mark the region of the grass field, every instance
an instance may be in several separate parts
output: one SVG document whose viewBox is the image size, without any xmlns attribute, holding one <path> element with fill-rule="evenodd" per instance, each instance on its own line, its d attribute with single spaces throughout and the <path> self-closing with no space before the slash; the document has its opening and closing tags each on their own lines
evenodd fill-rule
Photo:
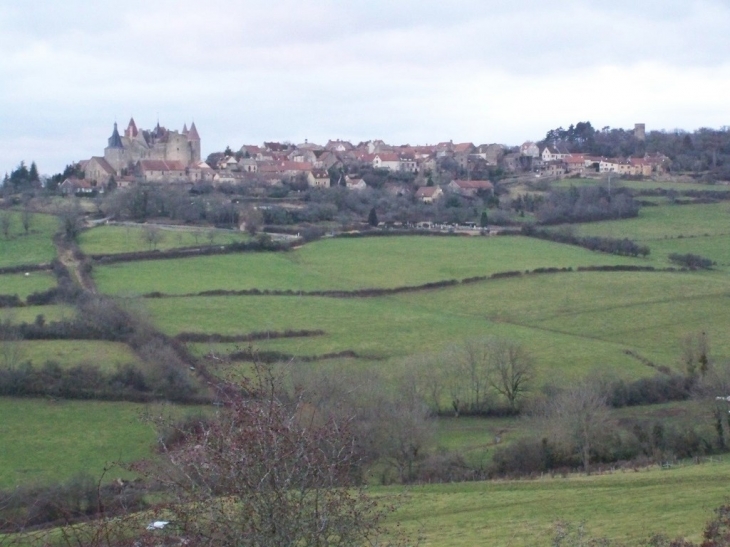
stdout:
<svg viewBox="0 0 730 547">
<path fill-rule="evenodd" d="M 25 299 L 31 293 L 44 291 L 51 288 L 56 285 L 56 281 L 53 275 L 49 272 L 32 272 L 27 276 L 20 274 L 10 274 L 0 275 L 0 294 L 9 295 L 18 295 L 21 299 Z"/>
<path fill-rule="evenodd" d="M 21 223 L 21 212 L 11 212 L 11 225 L 8 239 L 0 234 L 0 267 L 4 267 L 29 264 L 48 263 L 56 256 L 56 251 L 52 241 L 52 236 L 58 229 L 58 219 L 54 216 L 42 214 L 32 214 L 29 232 L 26 236 Z"/>
<path fill-rule="evenodd" d="M 422 533 L 424 546 L 455 547 L 471 547 L 476 545 L 503 546 L 550 546 L 556 521 L 566 521 L 577 525 L 584 523 L 587 532 L 595 536 L 603 536 L 637 545 L 652 534 L 661 533 L 673 537 L 681 535 L 699 541 L 705 523 L 712 517 L 712 510 L 727 500 L 727 485 L 730 480 L 730 463 L 723 461 L 701 465 L 688 465 L 665 470 L 655 467 L 638 471 L 629 471 L 597 476 L 571 476 L 567 478 L 545 478 L 537 480 L 483 482 L 420 486 L 409 488 L 406 500 L 397 515 L 405 532 Z M 377 490 L 397 494 L 398 488 Z"/>
<path fill-rule="evenodd" d="M 143 413 L 149 411 L 159 412 L 165 409 L 130 403 L 105 403 L 90 401 L 65 401 L 53 402 L 49 400 L 0 398 L 0 487 L 4 488 L 22 483 L 64 479 L 83 471 L 99 477 L 107 464 L 119 460 L 128 461 L 150 455 L 152 445 L 156 437 L 153 429 L 139 420 Z M 110 478 L 120 475 L 116 470 Z"/>
<path fill-rule="evenodd" d="M 639 217 L 620 221 L 607 221 L 583 224 L 578 227 L 577 234 L 582 235 L 592 235 L 619 238 L 626 237 L 646 242 L 671 238 L 694 236 L 718 236 L 730 234 L 730 203 L 725 202 L 714 204 L 690 205 L 670 205 L 655 207 L 645 207 L 640 210 Z"/>
<path fill-rule="evenodd" d="M 339 299 L 304 297 L 235 297 L 179 298 L 145 301 L 154 319 L 169 335 L 185 330 L 238 335 L 256 330 L 323 329 L 327 336 L 257 342 L 254 346 L 301 355 L 315 355 L 352 349 L 362 356 L 389 358 L 434 351 L 469 338 L 491 335 L 510 338 L 526 344 L 546 377 L 560 373 L 573 378 L 598 367 L 632 378 L 652 371 L 623 352 L 630 348 L 658 364 L 675 367 L 680 353 L 680 340 L 687 334 L 703 329 L 711 336 L 713 352 L 718 359 L 730 358 L 730 308 L 726 304 L 730 294 L 730 280 L 723 277 L 678 273 L 583 272 L 497 280 L 425 292 L 370 299 Z"/>
<path fill-rule="evenodd" d="M 53 361 L 63 366 L 69 367 L 81 364 L 97 365 L 101 370 L 108 371 L 116 370 L 117 365 L 130 364 L 139 364 L 139 359 L 127 345 L 115 342 L 97 341 L 55 340 L 48 341 L 38 341 L 8 342 L 19 347 L 18 354 L 21 362 L 30 361 L 37 366 L 41 366 L 47 361 Z"/>
<path fill-rule="evenodd" d="M 30 323 L 34 321 L 38 315 L 42 315 L 47 322 L 60 320 L 73 317 L 76 312 L 74 308 L 68 305 L 48 305 L 44 306 L 28 306 L 16 308 L 0 309 L 0 321 L 9 321 L 10 323 L 17 324 L 25 322 Z"/>
<path fill-rule="evenodd" d="M 190 293 L 213 289 L 250 289 L 307 290 L 352 289 L 401 286 L 484 275 L 507 270 L 523 270 L 541 267 L 561 267 L 603 264 L 648 264 L 644 260 L 591 252 L 577 247 L 520 237 L 481 238 L 477 237 L 388 237 L 390 238 L 334 239 L 319 241 L 287 253 L 253 253 L 172 260 L 138 262 L 97 267 L 93 273 L 99 289 L 109 293 L 139 294 L 156 291 L 174 294 Z"/>
<path fill-rule="evenodd" d="M 611 182 L 612 188 L 624 187 L 636 190 L 652 190 L 659 189 L 664 190 L 687 191 L 716 191 L 718 192 L 730 190 L 729 186 L 719 184 L 718 185 L 688 182 L 656 181 L 648 180 L 636 181 L 619 179 L 614 175 Z M 557 188 L 568 188 L 572 186 L 578 187 L 602 185 L 607 187 L 607 180 L 585 179 L 574 179 L 566 178 L 551 183 L 551 186 Z"/>
<path fill-rule="evenodd" d="M 78 239 L 81 249 L 88 254 L 109 254 L 150 250 L 150 246 L 144 239 L 144 229 L 142 225 L 103 225 L 82 232 Z M 160 230 L 161 240 L 155 248 L 161 250 L 183 247 L 211 244 L 210 234 L 214 235 L 212 242 L 219 245 L 243 241 L 249 238 L 247 234 L 229 230 L 181 227 L 173 229 L 164 228 Z"/>
</svg>

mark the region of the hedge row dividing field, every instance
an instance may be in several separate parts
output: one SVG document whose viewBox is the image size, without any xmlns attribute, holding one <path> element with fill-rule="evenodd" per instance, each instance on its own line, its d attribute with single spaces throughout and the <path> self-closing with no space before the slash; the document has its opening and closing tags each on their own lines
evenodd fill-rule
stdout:
<svg viewBox="0 0 730 547">
<path fill-rule="evenodd" d="M 112 294 L 143 294 L 157 292 L 172 294 L 185 294 L 217 289 L 232 290 L 349 290 L 411 286 L 451 279 L 460 279 L 512 270 L 524 271 L 550 267 L 560 268 L 585 266 L 630 264 L 640 266 L 652 265 L 647 260 L 596 253 L 572 246 L 520 237 L 498 238 L 440 238 L 395 237 L 389 238 L 331 239 L 311 243 L 291 252 L 218 256 L 98 266 L 94 268 L 94 277 L 100 290 Z"/>
<path fill-rule="evenodd" d="M 725 327 L 730 321 L 730 308 L 726 304 L 730 290 L 730 280 L 691 273 L 576 272 L 568 276 L 533 276 L 478 283 L 433 291 L 362 300 L 341 300 L 318 297 L 220 297 L 147 300 L 147 306 L 158 326 L 173 336 L 194 322 L 201 333 L 232 335 L 263 328 L 270 330 L 322 329 L 328 335 L 311 338 L 283 339 L 257 342 L 257 348 L 298 355 L 316 355 L 351 350 L 362 356 L 384 359 L 443 350 L 445 346 L 472 338 L 491 335 L 510 338 L 524 343 L 534 356 L 544 378 L 560 374 L 577 378 L 592 369 L 609 370 L 632 378 L 654 372 L 623 352 L 628 348 L 657 364 L 677 369 L 681 339 L 686 333 L 706 329 L 712 339 L 713 353 L 719 359 L 730 356 L 730 334 Z M 219 351 L 232 351 L 232 345 L 214 345 Z"/>
</svg>

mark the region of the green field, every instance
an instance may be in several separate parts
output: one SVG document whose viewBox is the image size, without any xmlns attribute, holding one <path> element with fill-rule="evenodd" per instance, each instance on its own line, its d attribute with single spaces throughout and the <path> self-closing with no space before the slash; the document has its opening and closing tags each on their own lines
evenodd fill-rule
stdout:
<svg viewBox="0 0 730 547">
<path fill-rule="evenodd" d="M 19 348 L 17 354 L 22 362 L 30 361 L 36 366 L 41 366 L 48 361 L 53 361 L 63 366 L 69 367 L 84 364 L 96 365 L 103 371 L 114 371 L 118 365 L 131 364 L 139 364 L 139 359 L 127 345 L 116 342 L 94 341 L 58 340 L 42 340 L 38 341 L 7 342 Z"/>
<path fill-rule="evenodd" d="M 152 445 L 156 438 L 154 430 L 139 419 L 147 411 L 161 412 L 164 408 L 128 403 L 105 403 L 90 401 L 55 401 L 40 399 L 0 398 L 0 487 L 7 487 L 22 483 L 62 480 L 82 471 L 88 472 L 93 476 L 100 476 L 105 466 L 116 461 L 128 461 L 150 455 Z M 115 471 L 111 479 L 119 475 L 119 471 Z"/>
<path fill-rule="evenodd" d="M 691 205 L 670 205 L 655 207 L 646 207 L 641 209 L 638 217 L 619 221 L 607 221 L 583 224 L 578 227 L 577 234 L 585 235 L 621 238 L 626 237 L 644 242 L 648 242 L 670 238 L 697 236 L 717 236 L 730 235 L 730 203 L 724 202 L 715 204 Z"/>
<path fill-rule="evenodd" d="M 25 299 L 31 293 L 44 291 L 56 286 L 56 281 L 53 275 L 49 272 L 29 272 L 29 275 L 19 274 L 10 274 L 0 275 L 0 294 L 7 295 L 18 295 L 21 299 Z"/>
<path fill-rule="evenodd" d="M 542 267 L 572 267 L 600 264 L 649 264 L 644 260 L 597 253 L 571 246 L 521 237 L 412 237 L 401 237 L 323 240 L 287 253 L 252 253 L 160 261 L 147 261 L 96 267 L 94 277 L 101 291 L 119 294 L 140 294 L 156 291 L 172 294 L 182 294 L 214 289 L 328 290 L 333 289 L 347 290 L 378 287 L 392 287 L 487 275 L 508 270 L 524 270 Z"/>
<path fill-rule="evenodd" d="M 29 231 L 26 236 L 21 223 L 21 212 L 11 212 L 12 220 L 9 235 L 7 239 L 0 233 L 0 267 L 45 263 L 49 263 L 56 255 L 56 251 L 52 241 L 53 234 L 58 230 L 58 219 L 54 216 L 42 214 L 33 214 Z"/>
<path fill-rule="evenodd" d="M 150 250 L 150 245 L 144 238 L 144 230 L 143 225 L 103 225 L 83 231 L 78 239 L 79 245 L 86 254 L 108 254 L 145 251 Z M 178 228 L 160 228 L 161 241 L 154 248 L 161 250 L 211 244 L 210 233 L 214 235 L 212 244 L 220 245 L 248 240 L 249 236 L 245 233 L 211 228 L 190 228 L 182 226 Z"/>
<path fill-rule="evenodd" d="M 689 182 L 659 181 L 648 180 L 636 181 L 620 179 L 614 175 L 611 182 L 612 188 L 624 187 L 636 190 L 653 190 L 698 191 L 721 192 L 730 190 L 730 186 L 719 184 L 708 184 Z M 562 188 L 592 186 L 600 185 L 607 186 L 607 180 L 587 179 L 578 179 L 566 178 L 551 183 L 551 187 Z"/>
<path fill-rule="evenodd" d="M 8 321 L 11 323 L 17 324 L 25 322 L 30 323 L 34 321 L 39 314 L 45 318 L 46 322 L 57 321 L 73 317 L 76 312 L 74 308 L 68 305 L 47 305 L 45 306 L 28 306 L 16 308 L 0 309 L 0 321 Z"/>
<path fill-rule="evenodd" d="M 567 521 L 577 525 L 584 523 L 586 531 L 593 536 L 603 536 L 637 545 L 657 533 L 699 540 L 705 524 L 712 516 L 712 510 L 727 500 L 727 485 L 730 480 L 730 463 L 725 461 L 700 465 L 688 465 L 665 470 L 655 467 L 634 471 L 630 469 L 600 476 L 571 476 L 567 478 L 545 478 L 537 480 L 499 481 L 420 486 L 409 488 L 406 500 L 397 515 L 404 531 L 422 534 L 425 546 L 471 547 L 476 545 L 503 546 L 550 546 L 556 521 Z M 390 488 L 377 490 L 396 494 L 400 489 Z"/>
<path fill-rule="evenodd" d="M 259 330 L 322 329 L 326 336 L 256 342 L 256 348 L 273 349 L 298 355 L 313 355 L 354 349 L 362 357 L 389 358 L 443 350 L 447 345 L 482 336 L 500 336 L 520 341 L 531 351 L 545 377 L 560 373 L 574 378 L 594 369 L 607 369 L 632 378 L 653 372 L 623 352 L 630 348 L 658 364 L 676 368 L 680 351 L 680 341 L 686 334 L 705 329 L 712 339 L 713 352 L 718 359 L 730 358 L 730 306 L 730 279 L 686 273 L 577 272 L 488 281 L 444 289 L 369 299 L 338 299 L 311 297 L 224 297 L 153 299 L 145 301 L 155 321 L 170 335 L 186 330 L 226 334 L 241 334 Z"/>
</svg>

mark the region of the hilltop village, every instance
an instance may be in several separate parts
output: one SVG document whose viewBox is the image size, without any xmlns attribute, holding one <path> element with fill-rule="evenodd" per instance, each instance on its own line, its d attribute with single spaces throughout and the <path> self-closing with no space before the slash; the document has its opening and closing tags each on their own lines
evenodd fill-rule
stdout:
<svg viewBox="0 0 730 547">
<path fill-rule="evenodd" d="M 231 184 L 265 188 L 293 184 L 300 188 L 340 186 L 360 191 L 371 185 L 401 195 L 411 192 L 418 200 L 429 203 L 442 197 L 446 189 L 465 195 L 493 190 L 494 180 L 507 176 L 526 175 L 555 178 L 600 176 L 611 173 L 622 176 L 649 177 L 663 174 L 669 168 L 669 158 L 661 153 L 648 153 L 609 157 L 572 151 L 569 144 L 556 139 L 539 142 L 528 141 L 519 146 L 447 141 L 432 145 L 390 145 L 381 140 L 354 143 L 344 140 L 330 140 L 326 144 L 265 142 L 261 145 L 243 145 L 239 149 L 209 154 L 204 161 L 201 156 L 201 137 L 194 122 L 178 131 L 165 128 L 158 123 L 152 130 L 139 129 L 133 117 L 121 134 L 116 123 L 103 154 L 79 162 L 75 174 L 62 181 L 61 192 L 68 194 L 102 193 L 112 187 L 124 188 L 140 183 L 163 183 L 193 185 L 202 183 L 214 185 Z M 637 123 L 631 138 L 639 144 L 646 140 L 644 125 Z"/>
</svg>

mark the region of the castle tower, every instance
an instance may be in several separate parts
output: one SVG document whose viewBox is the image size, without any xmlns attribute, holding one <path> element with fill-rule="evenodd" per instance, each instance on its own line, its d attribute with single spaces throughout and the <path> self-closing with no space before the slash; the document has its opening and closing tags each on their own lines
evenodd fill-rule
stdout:
<svg viewBox="0 0 730 547">
<path fill-rule="evenodd" d="M 183 135 L 187 136 L 189 132 L 186 124 L 185 122 L 182 131 L 182 135 Z"/>
<path fill-rule="evenodd" d="M 135 122 L 133 118 L 134 117 L 131 117 L 127 128 L 125 131 L 125 137 L 131 139 L 135 138 L 138 134 L 138 130 Z"/>
<path fill-rule="evenodd" d="M 108 140 L 108 148 L 123 148 L 123 144 L 120 136 L 118 130 L 117 124 L 115 121 L 114 125 L 113 132 L 111 136 Z"/>
<path fill-rule="evenodd" d="M 109 164 L 110 164 L 117 174 L 126 167 L 125 151 L 123 143 L 118 131 L 117 123 L 115 121 L 112 136 L 108 140 L 108 145 L 105 149 L 104 153 L 104 157 Z"/>
<path fill-rule="evenodd" d="M 201 147 L 200 138 L 196 127 L 194 122 L 193 122 L 187 134 L 187 138 L 190 144 L 191 152 L 192 152 L 191 163 L 197 163 L 201 161 Z"/>
<path fill-rule="evenodd" d="M 641 141 L 645 141 L 646 137 L 645 130 L 645 124 L 643 123 L 636 123 L 635 125 L 634 134 L 635 138 Z"/>
</svg>

